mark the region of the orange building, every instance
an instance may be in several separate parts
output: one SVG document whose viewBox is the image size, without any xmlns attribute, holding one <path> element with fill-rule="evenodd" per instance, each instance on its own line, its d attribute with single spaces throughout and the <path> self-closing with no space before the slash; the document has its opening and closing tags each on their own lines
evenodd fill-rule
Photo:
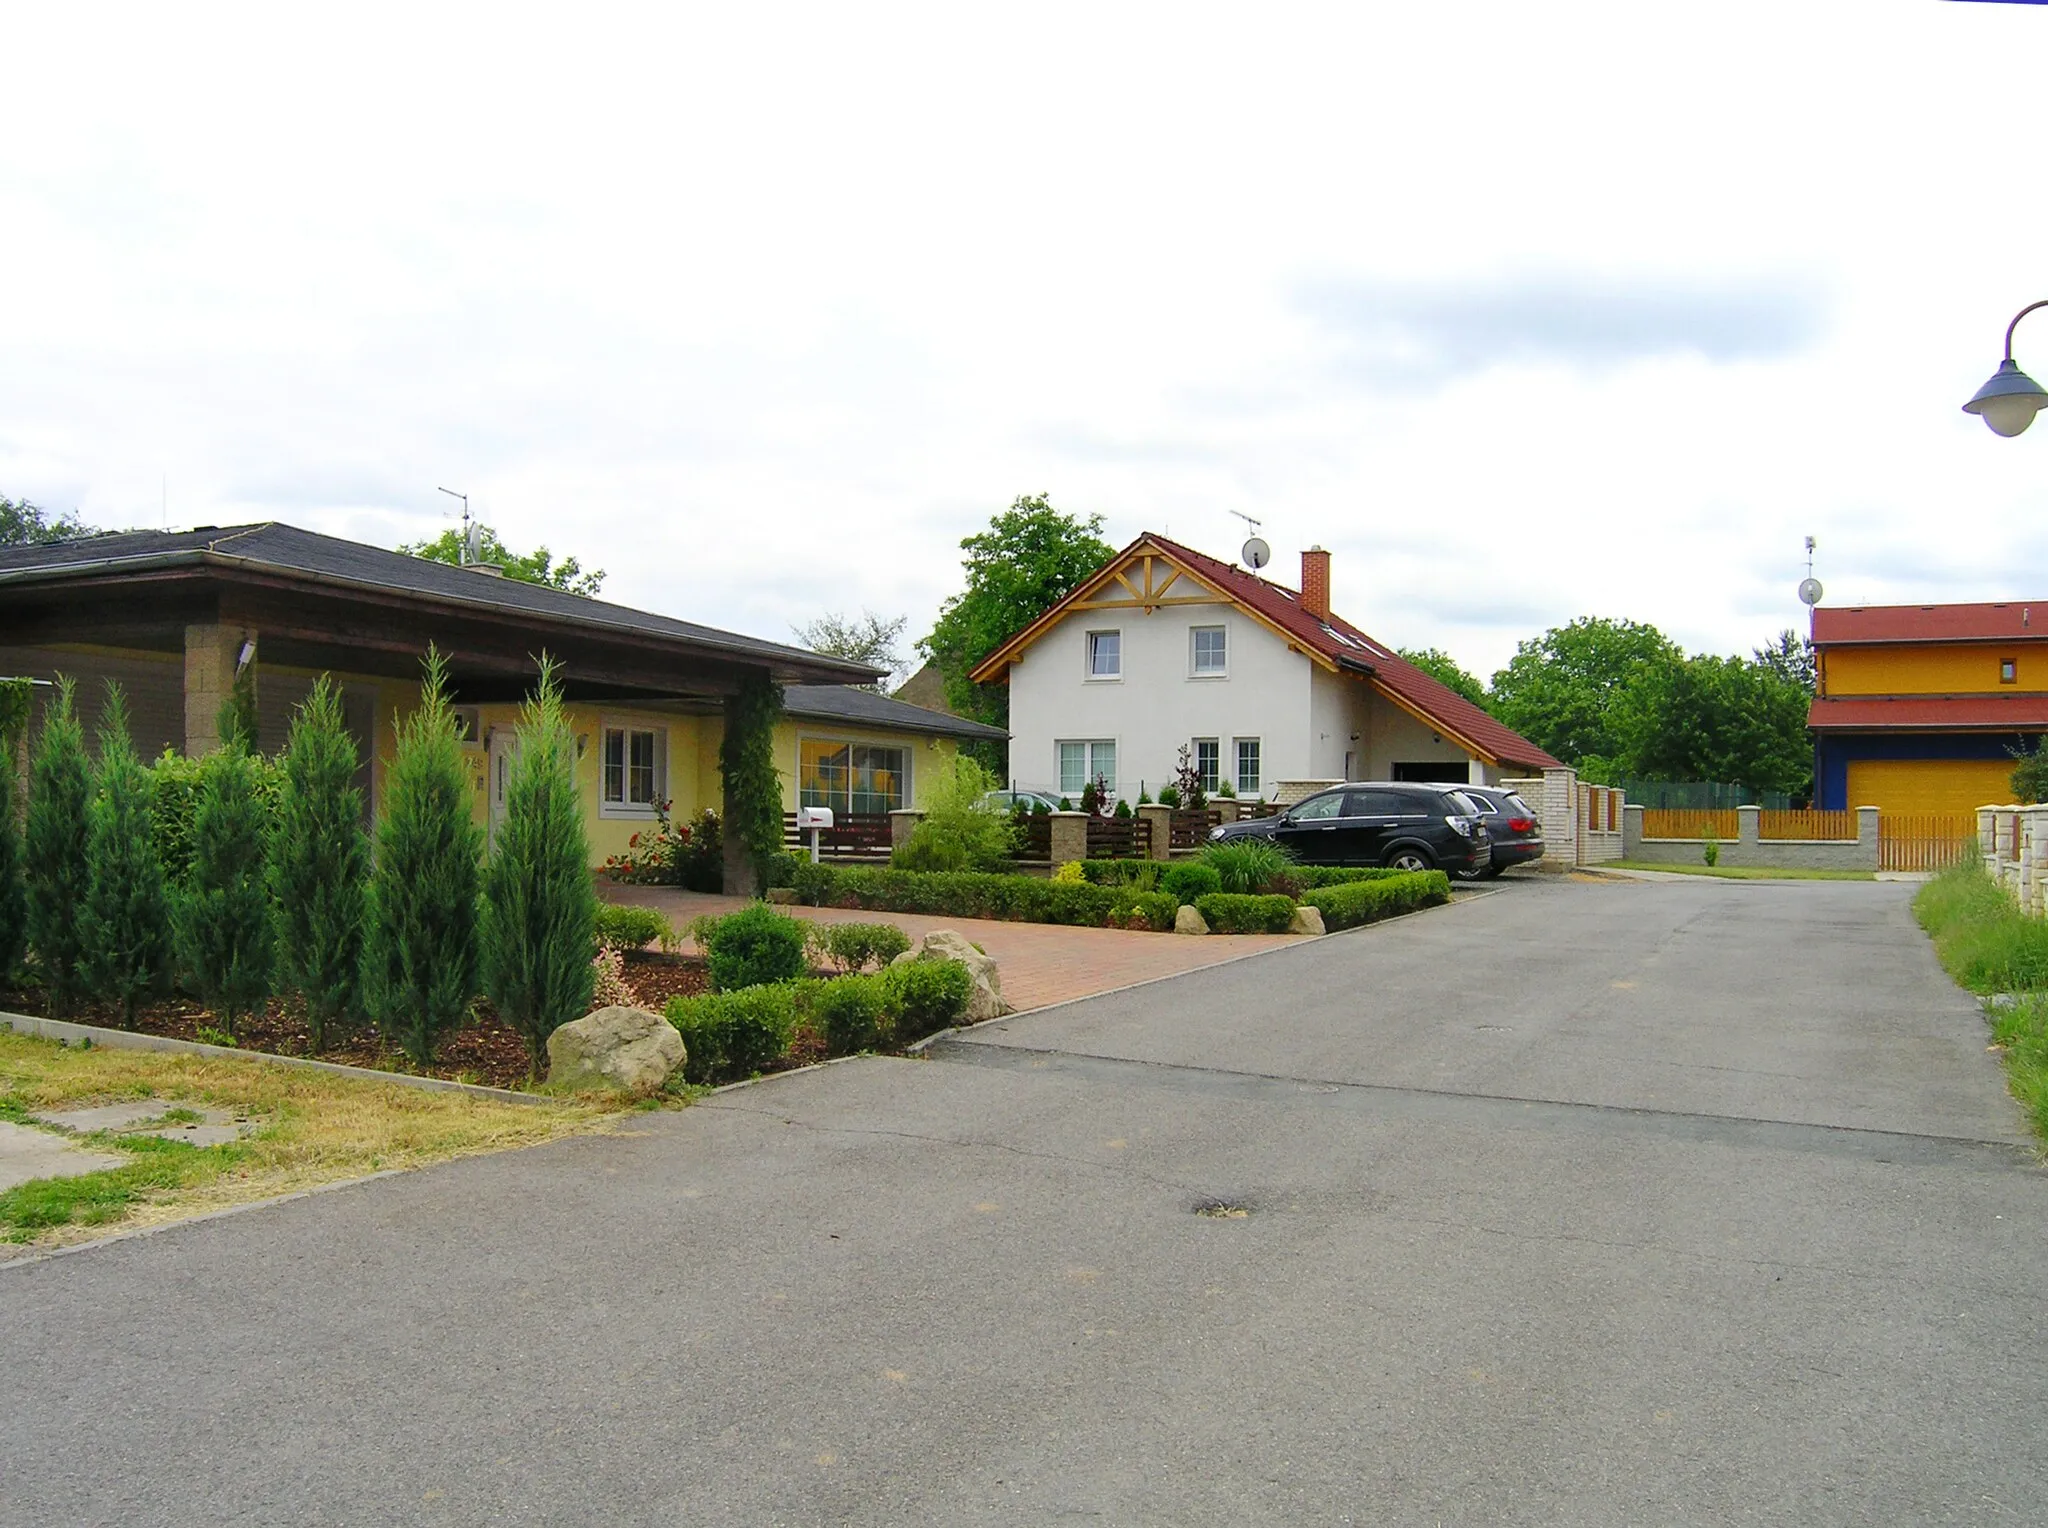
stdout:
<svg viewBox="0 0 2048 1528">
<path fill-rule="evenodd" d="M 1816 736 L 1816 805 L 1827 810 L 1872 805 L 1898 813 L 1962 812 L 2010 800 L 2014 750 L 2031 749 L 2048 728 L 2048 602 L 1825 608 L 1812 611 L 1817 690 L 1808 721 Z"/>
</svg>

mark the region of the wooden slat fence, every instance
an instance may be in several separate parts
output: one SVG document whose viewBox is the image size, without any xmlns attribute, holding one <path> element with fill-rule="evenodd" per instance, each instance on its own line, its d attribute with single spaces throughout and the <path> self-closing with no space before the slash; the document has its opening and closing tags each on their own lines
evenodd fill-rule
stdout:
<svg viewBox="0 0 2048 1528">
<path fill-rule="evenodd" d="M 1277 802 L 1262 801 L 1240 801 L 1239 820 L 1264 818 L 1277 815 L 1282 808 Z"/>
<path fill-rule="evenodd" d="M 1943 870 L 1959 862 L 1977 842 L 1977 821 L 1974 813 L 1908 814 L 1885 812 L 1879 818 L 1879 870 L 1889 871 L 1927 872 Z"/>
<path fill-rule="evenodd" d="M 1855 841 L 1858 837 L 1857 813 L 1853 810 L 1765 810 L 1758 813 L 1758 835 L 1760 840 L 1796 841 L 1837 840 Z"/>
<path fill-rule="evenodd" d="M 1739 836 L 1739 817 L 1734 809 L 1718 810 L 1645 809 L 1642 834 L 1647 839 L 1704 839 L 1710 835 L 1722 842 L 1734 842 Z"/>
<path fill-rule="evenodd" d="M 1150 822 L 1138 817 L 1123 818 L 1098 816 L 1090 816 L 1087 827 L 1087 853 L 1090 858 L 1149 858 L 1151 842 Z"/>
<path fill-rule="evenodd" d="M 1017 843 L 1017 858 L 1023 862 L 1044 864 L 1050 862 L 1052 817 L 1047 813 L 1021 814 L 1015 820 L 1018 826 Z"/>
<path fill-rule="evenodd" d="M 885 813 L 861 814 L 835 814 L 834 827 L 820 831 L 820 857 L 843 860 L 886 861 L 892 852 L 891 818 Z M 808 856 L 809 836 L 798 832 L 795 813 L 784 813 L 784 846 L 791 852 Z"/>
<path fill-rule="evenodd" d="M 1221 810 L 1214 808 L 1203 810 L 1175 810 L 1171 819 L 1169 846 L 1172 851 L 1198 850 L 1206 841 L 1209 830 L 1221 822 Z"/>
</svg>

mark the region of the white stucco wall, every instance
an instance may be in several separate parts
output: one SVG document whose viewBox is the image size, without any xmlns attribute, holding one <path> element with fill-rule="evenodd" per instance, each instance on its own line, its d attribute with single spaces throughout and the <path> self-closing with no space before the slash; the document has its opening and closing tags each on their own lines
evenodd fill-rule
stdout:
<svg viewBox="0 0 2048 1528">
<path fill-rule="evenodd" d="M 1142 783 L 1154 792 L 1176 774 L 1178 748 L 1198 737 L 1218 739 L 1226 778 L 1234 768 L 1236 738 L 1260 739 L 1263 781 L 1311 775 L 1311 662 L 1233 606 L 1165 605 L 1149 615 L 1136 608 L 1072 613 L 1033 644 L 1010 670 L 1010 774 L 1021 788 L 1058 788 L 1058 740 L 1107 739 L 1117 742 L 1119 792 L 1134 800 Z M 1228 673 L 1224 678 L 1193 678 L 1190 627 L 1221 624 L 1227 629 Z M 1086 678 L 1086 633 L 1111 628 L 1122 633 L 1122 677 L 1116 681 Z"/>
</svg>

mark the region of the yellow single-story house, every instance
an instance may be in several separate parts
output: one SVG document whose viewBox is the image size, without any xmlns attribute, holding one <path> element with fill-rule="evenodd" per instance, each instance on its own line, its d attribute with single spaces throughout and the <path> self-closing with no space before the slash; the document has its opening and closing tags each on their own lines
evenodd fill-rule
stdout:
<svg viewBox="0 0 2048 1528">
<path fill-rule="evenodd" d="M 418 704 L 420 661 L 431 642 L 446 658 L 480 825 L 496 827 L 521 707 L 543 651 L 561 662 L 593 865 L 618 853 L 665 808 L 679 821 L 725 806 L 718 758 L 728 697 L 763 674 L 784 687 L 785 711 L 774 736 L 786 812 L 808 803 L 855 816 L 914 806 L 964 740 L 1003 740 L 1002 731 L 851 687 L 879 677 L 869 666 L 505 578 L 489 567 L 456 567 L 271 522 L 177 532 L 126 532 L 0 551 L 0 676 L 73 679 L 89 734 L 98 722 L 108 679 L 123 687 L 138 751 L 202 753 L 216 745 L 218 710 L 243 669 L 255 668 L 260 749 L 282 747 L 295 709 L 321 673 L 333 676 L 364 761 L 361 779 L 369 812 L 378 810 L 398 720 Z"/>
</svg>

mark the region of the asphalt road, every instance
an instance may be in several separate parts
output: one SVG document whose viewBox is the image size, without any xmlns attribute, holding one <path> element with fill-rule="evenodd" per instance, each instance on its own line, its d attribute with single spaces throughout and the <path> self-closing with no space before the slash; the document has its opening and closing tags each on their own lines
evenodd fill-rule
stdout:
<svg viewBox="0 0 2048 1528">
<path fill-rule="evenodd" d="M 477 1159 L 0 1271 L 0 1523 L 1368 1524 L 2037 1523 L 2048 1519 L 2048 1356 L 2040 1326 L 2048 1189 L 1970 1002 L 1940 977 L 1895 885 L 1518 883 L 1466 904 L 990 1027 L 924 1061 L 865 1059 L 735 1092 L 611 1137 Z"/>
</svg>

